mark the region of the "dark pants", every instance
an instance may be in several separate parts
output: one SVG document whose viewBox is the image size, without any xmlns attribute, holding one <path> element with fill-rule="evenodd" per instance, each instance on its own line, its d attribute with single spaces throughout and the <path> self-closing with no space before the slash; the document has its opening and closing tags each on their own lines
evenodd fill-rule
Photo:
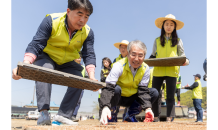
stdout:
<svg viewBox="0 0 218 130">
<path fill-rule="evenodd" d="M 193 101 L 194 107 L 197 113 L 197 121 L 203 121 L 203 111 L 201 106 L 202 100 L 203 99 L 193 99 Z"/>
<path fill-rule="evenodd" d="M 54 62 L 47 54 L 43 52 L 43 53 L 39 55 L 33 64 L 47 68 L 64 72 L 76 75 L 82 77 L 81 71 L 83 70 L 83 67 L 74 61 L 66 63 L 62 65 L 59 65 Z M 69 118 L 71 118 L 79 100 L 82 90 L 77 88 L 68 87 L 68 88 L 62 101 L 59 109 L 58 114 L 59 115 Z M 49 83 L 40 82 L 36 81 L 36 93 L 38 110 L 46 109 L 49 110 L 50 108 L 50 99 L 51 95 L 52 85 Z"/>
<path fill-rule="evenodd" d="M 176 83 L 177 79 L 176 77 L 170 77 L 166 76 L 162 77 L 157 77 L 153 76 L 152 87 L 152 88 L 156 88 L 158 92 L 159 93 L 160 93 L 162 84 L 163 84 L 163 80 L 166 80 L 166 87 L 167 95 L 166 99 L 167 109 L 167 117 L 175 117 L 175 101 L 174 96 L 176 87 Z M 160 110 L 159 104 L 161 104 L 161 98 L 159 94 L 159 100 L 156 100 L 152 105 L 152 110 L 154 113 L 154 117 L 159 117 L 159 112 L 160 112 L 159 108 Z"/>
<path fill-rule="evenodd" d="M 137 102 L 138 98 L 138 96 L 139 95 L 135 94 L 129 97 L 125 97 L 121 96 L 121 87 L 117 85 L 115 88 L 115 92 L 114 95 L 111 100 L 111 107 L 118 106 L 130 107 L 132 103 L 136 100 Z M 150 93 L 149 94 L 151 98 L 151 103 L 155 103 L 154 102 L 157 98 L 158 97 L 158 93 L 156 89 L 152 88 L 149 88 Z"/>
<path fill-rule="evenodd" d="M 83 98 L 84 90 L 82 90 L 79 100 L 77 103 L 77 105 L 73 113 L 73 116 L 76 118 L 78 111 L 80 107 L 82 96 Z"/>
<path fill-rule="evenodd" d="M 180 89 L 176 89 L 175 93 L 177 94 L 177 100 L 180 101 Z"/>
</svg>

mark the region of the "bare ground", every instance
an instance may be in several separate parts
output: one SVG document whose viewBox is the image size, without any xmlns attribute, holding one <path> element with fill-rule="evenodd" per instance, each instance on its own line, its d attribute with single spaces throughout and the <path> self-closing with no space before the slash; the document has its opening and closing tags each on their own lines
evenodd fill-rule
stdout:
<svg viewBox="0 0 218 130">
<path fill-rule="evenodd" d="M 11 130 L 15 130 L 19 129 L 21 130 L 22 126 L 36 126 L 37 124 L 37 120 L 33 120 L 17 119 L 11 119 Z M 83 127 L 88 126 L 97 126 L 99 125 L 99 121 L 97 120 L 88 120 L 84 121 L 79 121 L 79 126 L 85 126 Z M 175 118 L 174 121 L 174 123 L 194 123 L 195 121 L 195 119 L 187 119 Z M 122 123 L 121 121 L 123 120 L 118 120 L 118 125 L 119 123 L 123 124 Z M 207 120 L 204 120 L 204 124 L 207 124 Z M 142 122 L 138 123 L 141 124 L 141 123 Z"/>
</svg>

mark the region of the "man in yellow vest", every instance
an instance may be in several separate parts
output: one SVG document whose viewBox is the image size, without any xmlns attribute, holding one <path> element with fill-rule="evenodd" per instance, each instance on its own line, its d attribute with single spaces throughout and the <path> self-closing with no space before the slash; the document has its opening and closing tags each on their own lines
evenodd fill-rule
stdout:
<svg viewBox="0 0 218 130">
<path fill-rule="evenodd" d="M 68 7 L 66 12 L 60 13 L 47 14 L 40 25 L 35 35 L 32 40 L 27 47 L 24 58 L 24 63 L 34 64 L 39 66 L 64 72 L 80 76 L 82 77 L 81 71 L 83 70 L 83 67 L 75 62 L 74 60 L 79 58 L 79 52 L 82 47 L 82 54 L 85 65 L 90 79 L 97 81 L 94 74 L 95 73 L 96 59 L 94 49 L 94 34 L 91 28 L 86 24 L 89 18 L 93 11 L 93 7 L 89 0 L 68 0 Z M 72 125 L 78 125 L 78 122 L 74 122 L 70 120 L 72 116 L 83 89 L 68 87 L 67 91 L 61 103 L 57 116 L 54 117 L 52 125 L 59 125 L 63 124 Z M 36 87 L 37 105 L 40 112 L 40 117 L 38 118 L 37 125 L 50 125 L 51 121 L 48 112 L 50 108 L 51 84 L 36 81 Z M 23 78 L 16 74 L 17 72 L 17 68 L 14 68 L 12 74 L 13 72 L 12 78 L 16 80 Z"/>
<path fill-rule="evenodd" d="M 156 100 L 158 96 L 158 91 L 154 88 L 147 88 L 149 82 L 150 76 L 149 66 L 143 62 L 147 51 L 146 47 L 144 43 L 138 40 L 129 43 L 127 47 L 128 52 L 127 57 L 122 59 L 115 63 L 113 67 L 106 80 L 106 87 L 102 88 L 102 91 L 100 101 L 100 108 L 102 111 L 100 122 L 101 124 L 106 125 L 109 119 L 111 119 L 111 109 L 115 106 L 120 106 L 129 107 L 129 109 L 124 117 L 124 121 L 133 122 L 132 116 L 139 114 L 141 110 L 145 110 L 145 118 L 144 122 L 152 122 L 154 117 L 151 109 L 152 103 Z"/>
<path fill-rule="evenodd" d="M 190 86 L 188 84 L 185 86 L 181 88 L 185 89 L 189 89 L 192 90 L 192 96 L 194 107 L 197 113 L 197 121 L 194 122 L 203 122 L 203 111 L 201 106 L 202 100 L 202 89 L 201 82 L 200 80 L 201 76 L 200 74 L 196 74 L 195 76 L 194 74 L 194 78 L 195 82 Z"/>
</svg>

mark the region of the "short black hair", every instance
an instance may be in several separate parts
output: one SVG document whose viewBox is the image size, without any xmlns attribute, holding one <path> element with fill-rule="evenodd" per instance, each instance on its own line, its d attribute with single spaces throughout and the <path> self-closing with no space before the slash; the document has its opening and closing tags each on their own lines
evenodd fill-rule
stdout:
<svg viewBox="0 0 218 130">
<path fill-rule="evenodd" d="M 81 9 L 82 8 L 89 12 L 90 16 L 93 12 L 93 7 L 90 1 L 88 0 L 68 0 L 68 8 L 71 10 Z"/>
</svg>

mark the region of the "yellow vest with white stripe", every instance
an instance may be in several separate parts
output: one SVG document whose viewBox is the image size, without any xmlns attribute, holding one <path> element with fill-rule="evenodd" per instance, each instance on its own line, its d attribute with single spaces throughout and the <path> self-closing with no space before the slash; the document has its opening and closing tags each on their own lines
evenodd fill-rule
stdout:
<svg viewBox="0 0 218 130">
<path fill-rule="evenodd" d="M 152 88 L 153 75 L 153 69 L 154 68 L 150 69 L 150 80 L 148 86 L 148 88 Z"/>
<path fill-rule="evenodd" d="M 171 47 L 172 44 L 171 39 L 173 38 L 171 38 L 167 41 L 165 38 L 165 46 L 163 47 L 161 46 L 160 37 L 159 37 L 157 38 L 156 39 L 156 43 L 157 47 L 156 54 L 156 58 L 163 58 L 172 57 L 176 57 L 178 56 L 177 51 L 177 45 L 176 45 L 173 47 Z M 173 77 L 178 77 L 180 69 L 180 67 L 178 66 L 156 66 L 154 67 L 153 76 L 160 77 L 166 76 Z"/>
<path fill-rule="evenodd" d="M 124 58 L 121 57 L 121 53 L 116 59 L 114 63 L 112 64 L 111 65 L 111 69 L 113 66 L 113 64 L 122 59 Z"/>
<path fill-rule="evenodd" d="M 176 84 L 176 89 L 180 89 L 181 87 L 181 83 L 180 84 Z M 179 77 L 182 77 L 180 76 L 177 77 L 177 83 L 179 81 Z M 181 81 L 180 82 L 182 82 L 182 78 Z"/>
<path fill-rule="evenodd" d="M 195 80 L 195 82 L 198 82 L 198 87 L 195 87 L 192 91 L 192 99 L 202 99 L 202 88 L 200 80 Z"/>
<path fill-rule="evenodd" d="M 120 62 L 123 67 L 123 72 L 121 76 L 119 78 L 116 84 L 120 86 L 121 88 L 121 96 L 125 97 L 129 97 L 137 93 L 138 91 L 138 85 L 141 81 L 143 77 L 146 70 L 147 69 L 149 69 L 146 63 L 143 62 L 140 68 L 139 67 L 136 73 L 134 78 L 133 75 L 130 69 L 129 64 L 127 56 L 126 58 L 124 58 L 118 61 L 119 62 Z"/>
<path fill-rule="evenodd" d="M 47 14 L 46 17 L 50 15 L 52 19 L 52 30 L 51 35 L 47 42 L 47 46 L 45 47 L 43 51 L 48 54 L 51 59 L 59 65 L 61 65 L 68 62 L 75 60 L 73 59 L 78 59 L 80 56 L 78 52 L 80 51 L 83 45 L 83 44 L 87 37 L 90 31 L 90 27 L 87 25 L 86 24 L 83 28 L 82 26 L 82 30 L 78 30 L 77 32 L 70 41 L 70 38 L 66 28 L 65 21 L 66 16 L 66 12 L 62 13 Z"/>
</svg>

